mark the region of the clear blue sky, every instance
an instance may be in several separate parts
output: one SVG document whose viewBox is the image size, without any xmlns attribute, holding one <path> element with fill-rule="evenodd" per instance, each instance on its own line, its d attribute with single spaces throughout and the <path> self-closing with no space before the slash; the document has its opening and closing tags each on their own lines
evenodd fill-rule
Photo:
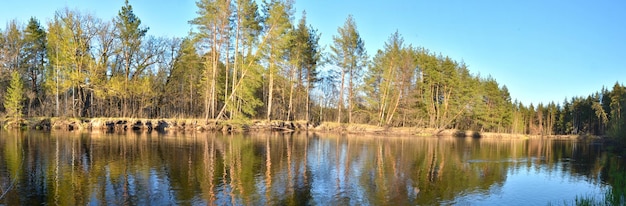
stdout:
<svg viewBox="0 0 626 206">
<path fill-rule="evenodd" d="M 482 0 L 467 1 L 455 0 L 428 1 L 398 0 L 377 1 L 369 0 L 300 0 L 295 3 L 297 17 L 306 9 L 308 22 L 322 33 L 321 43 L 326 46 L 332 42 L 332 37 L 348 15 L 353 14 L 370 56 L 379 50 L 392 32 L 399 31 L 408 43 L 428 49 L 467 63 L 472 74 L 489 75 L 508 87 L 512 97 L 526 104 L 553 101 L 560 103 L 567 97 L 588 95 L 599 90 L 604 86 L 611 87 L 617 81 L 626 83 L 626 1 L 615 1 L 600 0 L 596 1 L 562 0 L 490 1 Z M 25 23 L 30 16 L 36 16 L 43 24 L 52 18 L 56 10 L 67 7 L 90 12 L 103 19 L 113 19 L 123 4 L 122 0 L 21 0 L 3 2 L 0 8 L 0 23 L 5 23 L 14 18 Z M 150 27 L 149 34 L 159 36 L 185 36 L 190 29 L 187 21 L 195 17 L 196 6 L 194 0 L 172 0 L 166 1 L 144 0 L 129 0 L 145 26 Z"/>
</svg>

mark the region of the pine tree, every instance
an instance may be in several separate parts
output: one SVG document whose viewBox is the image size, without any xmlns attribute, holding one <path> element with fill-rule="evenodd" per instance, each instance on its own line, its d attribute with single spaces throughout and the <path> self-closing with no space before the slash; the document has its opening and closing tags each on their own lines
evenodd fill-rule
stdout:
<svg viewBox="0 0 626 206">
<path fill-rule="evenodd" d="M 40 79 L 44 69 L 46 56 L 46 33 L 42 26 L 41 26 L 36 18 L 32 17 L 29 22 L 24 32 L 24 36 L 25 46 L 24 50 L 25 54 L 24 61 L 26 63 L 28 79 L 30 81 L 30 85 L 32 92 L 37 92 L 41 79 Z"/>
<path fill-rule="evenodd" d="M 312 88 L 314 83 L 318 82 L 318 75 L 317 66 L 320 60 L 319 35 L 315 29 L 306 25 L 306 12 L 303 12 L 300 20 L 296 28 L 292 30 L 293 34 L 292 45 L 290 56 L 292 63 L 295 68 L 291 72 L 291 77 L 292 81 L 297 81 L 291 83 L 290 100 L 289 112 L 293 111 L 292 101 L 294 93 L 294 87 L 300 88 L 304 88 L 305 98 L 305 115 L 304 119 L 309 121 L 310 106 L 310 91 Z M 298 105 L 303 104 L 300 101 Z M 295 110 L 300 110 L 296 108 Z"/>
<path fill-rule="evenodd" d="M 286 64 L 285 60 L 292 38 L 290 30 L 292 29 L 291 20 L 293 9 L 292 1 L 278 0 L 272 0 L 269 2 L 265 2 L 264 9 L 266 17 L 264 25 L 266 44 L 262 46 L 267 60 L 267 66 L 266 75 L 268 80 L 267 111 L 266 116 L 267 120 L 271 120 L 272 116 L 274 99 L 275 95 L 274 91 L 277 87 L 277 81 L 280 68 Z"/>
<path fill-rule="evenodd" d="M 261 86 L 262 82 L 260 69 L 257 59 L 258 54 L 253 52 L 259 45 L 256 44 L 263 28 L 261 25 L 261 17 L 259 13 L 259 8 L 256 2 L 252 0 L 237 0 L 236 24 L 234 65 L 233 66 L 233 76 L 230 103 L 232 107 L 231 112 L 231 118 L 241 118 L 241 114 L 252 116 L 256 115 L 257 108 L 263 104 L 262 100 L 255 95 Z"/>
<path fill-rule="evenodd" d="M 228 47 L 230 40 L 230 30 L 232 10 L 230 1 L 220 0 L 200 0 L 195 3 L 199 10 L 196 12 L 199 16 L 189 22 L 197 27 L 199 31 L 196 37 L 200 39 L 199 44 L 208 48 L 204 57 L 205 70 L 203 73 L 203 79 L 205 88 L 204 93 L 205 115 L 205 119 L 215 118 L 218 104 L 218 71 L 222 58 L 222 54 Z"/>
<path fill-rule="evenodd" d="M 617 138 L 626 143 L 626 135 L 626 121 L 624 117 L 626 110 L 626 87 L 616 82 L 610 95 L 610 126 L 609 135 L 612 137 Z"/>
<path fill-rule="evenodd" d="M 234 45 L 231 76 L 232 78 L 230 92 L 226 87 L 224 103 L 215 119 L 219 119 L 228 117 L 231 119 L 244 119 L 256 115 L 259 110 L 257 107 L 264 105 L 259 95 L 262 82 L 263 69 L 259 63 L 263 52 L 262 47 L 267 45 L 268 37 L 267 35 L 262 38 L 259 38 L 264 28 L 260 25 L 264 21 L 259 12 L 259 8 L 257 4 L 254 0 L 235 0 L 236 7 L 234 11 L 235 19 L 233 22 L 234 27 Z M 229 51 L 231 46 L 228 42 Z M 232 34 L 229 38 L 233 38 Z"/>
<path fill-rule="evenodd" d="M 355 89 L 362 75 L 362 71 L 361 71 L 367 60 L 367 55 L 364 43 L 359 34 L 356 23 L 351 14 L 346 20 L 343 26 L 338 29 L 338 36 L 333 36 L 333 44 L 331 47 L 332 53 L 330 57 L 332 63 L 341 69 L 340 93 L 338 103 L 338 117 L 337 121 L 341 123 L 342 116 L 341 116 L 344 103 L 344 89 L 347 77 L 348 83 L 348 122 L 352 123 L 352 114 L 354 106 L 354 101 L 356 92 Z"/>
<path fill-rule="evenodd" d="M 28 97 L 28 103 L 27 112 L 30 116 L 31 107 L 34 101 L 37 100 L 37 104 L 41 105 L 41 98 L 42 94 L 41 90 L 41 86 L 45 69 L 46 57 L 46 33 L 44 29 L 36 18 L 32 17 L 31 18 L 24 32 L 24 46 L 23 53 L 24 51 L 23 67 L 25 67 L 25 77 L 28 81 L 28 86 L 30 89 L 26 93 Z"/>
<path fill-rule="evenodd" d="M 180 97 L 178 98 L 166 98 L 163 103 L 167 105 L 163 108 L 159 108 L 159 112 L 164 114 L 160 116 L 181 116 L 192 117 L 201 112 L 202 111 L 196 110 L 196 105 L 200 104 L 197 97 L 201 94 L 200 81 L 200 77 L 198 74 L 202 73 L 202 67 L 201 58 L 198 54 L 195 46 L 193 40 L 189 38 L 184 38 L 180 44 L 180 50 L 177 59 L 173 64 L 172 70 L 170 71 L 165 84 L 165 94 Z"/>
<path fill-rule="evenodd" d="M 140 18 L 135 15 L 131 4 L 126 0 L 124 5 L 118 13 L 118 15 L 115 20 L 115 25 L 118 31 L 116 35 L 120 42 L 117 49 L 121 56 L 122 71 L 124 80 L 122 96 L 123 114 L 122 116 L 126 116 L 130 115 L 130 111 L 128 111 L 128 107 L 133 98 L 132 91 L 130 88 L 132 83 L 138 82 L 138 79 L 146 67 L 142 67 L 137 65 L 141 60 L 139 55 L 144 38 L 149 28 L 142 26 Z"/>
<path fill-rule="evenodd" d="M 369 103 L 373 109 L 377 110 L 376 122 L 380 125 L 390 125 L 394 119 L 394 115 L 400 110 L 403 110 L 402 105 L 417 83 L 415 80 L 417 71 L 415 50 L 410 46 L 404 46 L 404 40 L 397 31 L 389 37 L 384 46 L 384 50 L 380 50 L 374 58 L 372 66 L 368 70 L 365 89 L 368 97 Z"/>
<path fill-rule="evenodd" d="M 4 101 L 4 106 L 9 116 L 17 120 L 21 119 L 23 107 L 22 102 L 24 98 L 23 93 L 23 83 L 20 76 L 19 72 L 14 71 L 11 75 L 12 76 L 9 87 L 7 88 L 6 95 Z"/>
</svg>

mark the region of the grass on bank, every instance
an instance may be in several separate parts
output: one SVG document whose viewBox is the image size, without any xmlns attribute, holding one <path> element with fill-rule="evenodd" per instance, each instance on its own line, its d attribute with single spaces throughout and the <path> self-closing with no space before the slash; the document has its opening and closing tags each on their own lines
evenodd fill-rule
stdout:
<svg viewBox="0 0 626 206">
<path fill-rule="evenodd" d="M 25 129 L 45 129 L 45 125 L 49 125 L 49 129 L 57 129 L 66 128 L 70 125 L 75 129 L 81 130 L 87 128 L 103 128 L 108 123 L 112 122 L 117 123 L 121 121 L 128 125 L 138 122 L 146 123 L 150 121 L 154 127 L 160 122 L 164 122 L 173 127 L 167 129 L 178 130 L 184 129 L 189 130 L 195 129 L 200 130 L 238 132 L 252 130 L 281 130 L 285 131 L 302 130 L 348 134 L 394 135 L 423 137 L 444 136 L 465 137 L 491 139 L 520 139 L 543 138 L 543 137 L 569 139 L 583 137 L 581 136 L 544 136 L 520 134 L 498 133 L 484 133 L 473 131 L 469 131 L 450 129 L 441 130 L 433 128 L 403 127 L 389 127 L 366 124 L 355 124 L 331 122 L 324 122 L 317 124 L 309 124 L 305 121 L 295 121 L 248 119 L 219 120 L 211 119 L 207 121 L 203 118 L 158 118 L 154 119 L 144 118 L 122 118 L 106 117 L 84 118 L 58 117 L 32 117 L 23 119 L 20 128 Z M 14 125 L 9 118 L 0 118 L 0 125 L 6 129 L 10 125 Z M 295 129 L 291 129 L 292 125 Z"/>
</svg>

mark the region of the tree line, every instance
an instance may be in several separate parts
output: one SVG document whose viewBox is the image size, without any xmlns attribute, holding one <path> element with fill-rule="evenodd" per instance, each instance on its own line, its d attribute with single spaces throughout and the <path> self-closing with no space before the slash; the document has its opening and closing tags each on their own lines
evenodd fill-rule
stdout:
<svg viewBox="0 0 626 206">
<path fill-rule="evenodd" d="M 391 34 L 383 46 L 372 56 L 368 54 L 354 18 L 350 15 L 333 36 L 331 45 L 319 45 L 320 32 L 307 23 L 305 11 L 296 21 L 293 0 L 271 0 L 258 3 L 252 0 L 198 0 L 196 17 L 188 22 L 194 27 L 187 36 L 182 38 L 155 37 L 148 34 L 149 29 L 133 11 L 132 5 L 127 1 L 112 20 L 107 21 L 77 10 L 59 9 L 53 19 L 43 24 L 33 16 L 25 25 L 16 20 L 9 21 L 5 29 L 0 31 L 0 96 L 5 101 L 0 110 L 5 116 L 106 117 L 237 119 L 302 120 L 313 122 L 330 121 L 397 127 L 414 127 L 534 134 L 607 134 L 618 131 L 622 124 L 623 86 L 617 84 L 613 91 L 604 91 L 586 98 L 573 98 L 560 105 L 552 103 L 526 106 L 511 99 L 508 89 L 493 78 L 472 74 L 466 64 L 439 53 L 404 42 L 402 35 L 397 32 Z"/>
</svg>

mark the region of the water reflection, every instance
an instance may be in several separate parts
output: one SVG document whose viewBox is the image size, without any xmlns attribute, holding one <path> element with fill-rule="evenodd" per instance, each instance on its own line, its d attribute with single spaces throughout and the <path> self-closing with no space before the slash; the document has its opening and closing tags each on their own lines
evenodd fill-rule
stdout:
<svg viewBox="0 0 626 206">
<path fill-rule="evenodd" d="M 277 133 L 223 135 L 214 133 L 192 134 L 177 134 L 137 133 L 123 134 L 77 133 L 30 133 L 0 133 L 0 196 L 0 204 L 17 205 L 51 204 L 60 205 L 110 204 L 119 205 L 204 205 L 209 204 L 222 205 L 412 205 L 494 203 L 524 200 L 524 205 L 535 199 L 537 205 L 572 199 L 579 193 L 601 195 L 605 184 L 601 175 L 606 157 L 597 145 L 574 141 L 542 140 L 495 140 L 482 139 L 343 136 Z M 523 184 L 534 182 L 542 185 Z"/>
</svg>

